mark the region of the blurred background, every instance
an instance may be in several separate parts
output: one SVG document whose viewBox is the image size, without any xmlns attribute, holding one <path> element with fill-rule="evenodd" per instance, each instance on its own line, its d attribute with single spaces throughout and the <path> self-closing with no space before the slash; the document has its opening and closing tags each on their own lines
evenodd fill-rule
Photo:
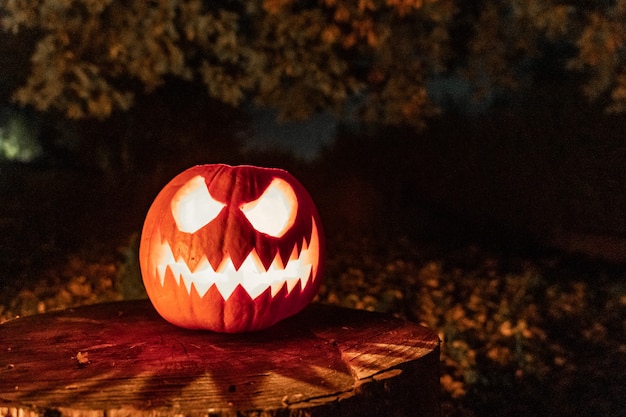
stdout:
<svg viewBox="0 0 626 417">
<path fill-rule="evenodd" d="M 442 387 L 445 415 L 625 415 L 626 313 L 626 1 L 486 0 L 268 0 L 72 1 L 1 2 L 0 8 L 0 320 L 76 305 L 145 296 L 137 266 L 137 243 L 146 211 L 159 190 L 176 174 L 195 164 L 218 162 L 282 167 L 293 173 L 308 189 L 319 207 L 329 241 L 328 273 L 318 301 L 387 312 L 438 328 L 442 341 Z"/>
</svg>

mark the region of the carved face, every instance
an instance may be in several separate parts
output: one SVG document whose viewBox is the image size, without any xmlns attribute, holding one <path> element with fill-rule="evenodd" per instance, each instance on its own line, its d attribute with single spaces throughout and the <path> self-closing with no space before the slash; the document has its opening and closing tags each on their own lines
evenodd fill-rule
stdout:
<svg viewBox="0 0 626 417">
<path fill-rule="evenodd" d="M 302 185 L 286 171 L 249 166 L 201 165 L 184 171 L 167 184 L 155 199 L 146 217 L 140 243 L 140 265 L 147 293 L 156 310 L 167 320 L 182 327 L 204 329 L 231 333 L 263 329 L 302 310 L 314 298 L 321 282 L 324 238 L 318 213 L 310 197 Z"/>
</svg>

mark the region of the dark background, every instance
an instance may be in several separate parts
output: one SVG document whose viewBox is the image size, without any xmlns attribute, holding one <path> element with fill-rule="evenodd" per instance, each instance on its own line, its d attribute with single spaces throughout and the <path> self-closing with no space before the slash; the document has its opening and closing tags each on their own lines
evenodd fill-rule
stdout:
<svg viewBox="0 0 626 417">
<path fill-rule="evenodd" d="M 159 190 L 178 172 L 198 163 L 254 164 L 287 168 L 307 187 L 319 207 L 328 239 L 327 274 L 318 301 L 382 311 L 426 324 L 440 332 L 442 340 L 442 397 L 445 416 L 551 415 L 618 416 L 626 415 L 626 337 L 626 116 L 606 114 L 603 103 L 590 103 L 581 93 L 582 78 L 555 70 L 549 68 L 523 88 L 479 103 L 460 93 L 455 83 L 434 84 L 432 92 L 446 111 L 430 121 L 423 132 L 404 126 L 382 126 L 337 119 L 324 113 L 305 123 L 276 123 L 271 110 L 249 107 L 233 108 L 208 98 L 200 85 L 172 80 L 150 94 L 139 95 L 135 107 L 105 120 L 68 121 L 56 114 L 18 107 L 10 100 L 12 88 L 22 81 L 27 71 L 7 71 L 1 88 L 0 134 L 37 153 L 33 157 L 0 159 L 0 320 L 78 305 L 144 296 L 138 272 L 137 243 L 146 211 Z M 16 68 L 28 68 L 28 48 L 4 41 L 2 59 Z"/>
</svg>

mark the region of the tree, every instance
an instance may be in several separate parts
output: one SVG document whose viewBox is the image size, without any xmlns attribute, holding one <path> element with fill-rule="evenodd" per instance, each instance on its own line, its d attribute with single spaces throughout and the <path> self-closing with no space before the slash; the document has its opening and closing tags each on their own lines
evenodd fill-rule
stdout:
<svg viewBox="0 0 626 417">
<path fill-rule="evenodd" d="M 577 56 L 569 62 L 569 67 L 576 70 L 589 72 L 591 76 L 584 89 L 585 94 L 591 98 L 602 98 L 607 95 L 609 103 L 608 110 L 614 112 L 626 112 L 626 0 L 617 0 L 606 2 L 596 0 L 588 3 L 580 2 L 585 5 L 578 10 L 576 24 L 571 26 L 577 29 L 578 36 L 574 39 L 578 50 Z"/>
<path fill-rule="evenodd" d="M 19 103 L 32 105 L 41 110 L 58 109 L 71 118 L 95 117 L 106 118 L 116 109 L 129 109 L 137 92 L 151 91 L 171 78 L 202 81 L 209 95 L 233 106 L 250 100 L 278 108 L 284 117 L 301 118 L 323 108 L 345 113 L 357 109 L 363 119 L 380 123 L 420 125 L 437 110 L 427 94 L 427 82 L 436 75 L 451 74 L 473 78 L 478 93 L 493 86 L 515 87 L 520 81 L 519 74 L 541 55 L 545 44 L 559 42 L 573 45 L 577 52 L 567 61 L 568 68 L 590 74 L 585 91 L 593 99 L 611 93 L 613 111 L 626 109 L 626 74 L 624 58 L 626 0 L 605 1 L 511 0 L 70 0 L 2 0 L 2 29 L 13 34 L 28 34 L 36 38 L 29 75 L 13 96 Z"/>
</svg>

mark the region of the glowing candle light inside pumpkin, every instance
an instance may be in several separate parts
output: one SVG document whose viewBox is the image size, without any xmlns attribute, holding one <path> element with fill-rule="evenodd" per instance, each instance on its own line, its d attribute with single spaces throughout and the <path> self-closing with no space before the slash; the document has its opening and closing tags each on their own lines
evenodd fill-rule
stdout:
<svg viewBox="0 0 626 417">
<path fill-rule="evenodd" d="M 242 206 L 242 210 L 255 229 L 263 233 L 276 237 L 281 237 L 291 226 L 295 220 L 298 206 L 298 201 L 291 187 L 286 181 L 279 179 L 275 179 L 260 198 L 255 201 L 247 203 Z"/>
<path fill-rule="evenodd" d="M 180 231 L 188 233 L 193 233 L 208 223 L 216 217 L 225 205 L 212 199 L 208 191 L 204 178 L 199 175 L 193 178 L 178 191 L 172 200 L 172 213 Z"/>
<path fill-rule="evenodd" d="M 238 332 L 262 329 L 298 312 L 311 301 L 319 289 L 325 245 L 318 213 L 309 195 L 299 182 L 286 171 L 248 166 L 204 165 L 192 168 L 178 175 L 160 192 L 147 214 L 140 245 L 140 262 L 145 286 L 152 303 L 160 314 L 169 321 L 180 326 L 226 332 Z"/>
</svg>

